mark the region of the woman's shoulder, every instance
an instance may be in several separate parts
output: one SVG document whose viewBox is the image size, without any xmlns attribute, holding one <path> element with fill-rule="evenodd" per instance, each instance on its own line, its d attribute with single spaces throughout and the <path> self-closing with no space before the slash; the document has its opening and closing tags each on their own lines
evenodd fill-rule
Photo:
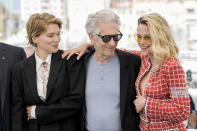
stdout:
<svg viewBox="0 0 197 131">
<path fill-rule="evenodd" d="M 24 70 L 26 66 L 30 65 L 29 60 L 30 62 L 33 58 L 33 56 L 31 56 L 27 58 L 16 63 L 11 66 L 11 69 L 13 72 L 20 71 Z"/>
<path fill-rule="evenodd" d="M 180 64 L 180 62 L 178 58 L 169 58 L 163 63 L 166 65 L 175 65 Z"/>
<path fill-rule="evenodd" d="M 162 66 L 164 69 L 168 69 L 168 70 L 173 68 L 177 68 L 181 67 L 181 66 L 180 62 L 178 58 L 168 58 L 164 63 Z"/>
</svg>

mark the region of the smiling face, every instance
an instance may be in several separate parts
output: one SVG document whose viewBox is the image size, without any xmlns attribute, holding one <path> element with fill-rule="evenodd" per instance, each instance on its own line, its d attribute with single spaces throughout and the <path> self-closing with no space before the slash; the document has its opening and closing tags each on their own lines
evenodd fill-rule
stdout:
<svg viewBox="0 0 197 131">
<path fill-rule="evenodd" d="M 47 57 L 48 55 L 49 54 L 57 52 L 58 50 L 59 43 L 61 38 L 60 37 L 60 29 L 58 25 L 59 24 L 50 24 L 46 27 L 46 31 L 41 34 L 41 35 L 34 37 L 33 36 L 33 41 L 36 45 L 36 52 L 38 56 L 43 57 Z"/>
<path fill-rule="evenodd" d="M 114 41 L 112 37 L 109 42 L 103 42 L 102 38 L 98 36 L 97 38 L 90 37 L 91 41 L 93 41 L 95 48 L 95 54 L 97 57 L 101 57 L 112 58 L 114 56 L 115 50 L 117 46 L 118 41 Z M 97 24 L 99 25 L 98 26 L 100 30 L 100 33 L 97 35 L 103 36 L 108 35 L 112 35 L 119 34 L 119 32 L 116 24 L 112 22 L 101 22 Z"/>
<path fill-rule="evenodd" d="M 144 24 L 139 24 L 137 30 L 137 35 L 142 37 L 141 41 L 138 42 L 139 45 L 141 50 L 142 55 L 147 55 L 151 54 L 151 45 L 152 45 L 151 41 L 146 40 L 146 38 L 150 37 L 150 32 L 148 26 Z"/>
</svg>

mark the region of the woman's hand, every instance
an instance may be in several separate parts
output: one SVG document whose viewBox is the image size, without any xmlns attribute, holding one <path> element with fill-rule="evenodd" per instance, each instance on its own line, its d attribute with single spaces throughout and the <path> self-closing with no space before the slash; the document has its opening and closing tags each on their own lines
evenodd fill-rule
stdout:
<svg viewBox="0 0 197 131">
<path fill-rule="evenodd" d="M 68 60 L 72 55 L 77 54 L 78 54 L 77 59 L 78 61 L 87 51 L 88 53 L 88 48 L 91 47 L 93 47 L 93 44 L 89 43 L 86 43 L 82 44 L 72 49 L 67 50 L 66 49 L 62 55 L 62 58 L 66 57 L 66 55 Z"/>
<path fill-rule="evenodd" d="M 137 113 L 141 112 L 144 108 L 145 106 L 146 98 L 143 96 L 136 96 L 136 100 L 135 98 L 134 103 L 136 110 Z"/>
<path fill-rule="evenodd" d="M 34 105 L 32 106 L 27 106 L 26 111 L 27 109 L 27 114 L 29 119 L 35 119 L 35 118 L 31 116 L 31 112 L 32 108 Z"/>
</svg>

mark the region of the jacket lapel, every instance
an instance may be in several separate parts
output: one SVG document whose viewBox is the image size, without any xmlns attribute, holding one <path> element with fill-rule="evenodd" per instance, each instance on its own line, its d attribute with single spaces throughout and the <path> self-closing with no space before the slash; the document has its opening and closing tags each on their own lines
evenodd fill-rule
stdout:
<svg viewBox="0 0 197 131">
<path fill-rule="evenodd" d="M 86 69 L 85 70 L 86 73 L 87 69 L 87 64 L 90 56 L 94 54 L 93 53 L 96 51 L 94 50 L 92 50 L 92 51 L 84 55 L 86 56 L 83 57 L 84 61 L 84 64 Z"/>
<path fill-rule="evenodd" d="M 28 87 L 29 86 L 31 90 L 33 95 L 37 101 L 41 101 L 41 100 L 38 95 L 37 84 L 36 73 L 37 75 L 36 71 L 36 67 L 35 54 L 34 54 L 28 58 L 27 65 L 26 64 L 24 71 L 25 69 L 25 76 L 27 80 L 28 85 L 29 83 Z"/>
<path fill-rule="evenodd" d="M 87 130 L 86 127 L 86 123 L 87 125 L 86 120 L 86 113 L 87 111 L 86 107 L 85 94 L 84 96 L 84 103 L 82 109 L 82 121 L 81 119 L 82 123 L 81 121 L 82 130 L 86 131 Z M 82 57 L 82 58 L 84 62 L 85 72 L 85 80 L 86 80 L 87 70 L 87 64 L 90 56 L 94 54 L 93 53 L 96 51 L 94 50 L 92 50 L 92 51 L 84 55 L 84 57 Z M 85 88 L 84 90 L 84 95 L 85 93 Z M 86 84 L 86 83 L 85 81 L 85 86 Z"/>
<path fill-rule="evenodd" d="M 38 95 L 37 84 L 36 73 L 37 75 L 36 71 L 36 67 L 35 54 L 34 54 L 28 58 L 27 66 L 25 66 L 26 77 L 27 79 L 27 83 L 31 83 L 31 85 L 29 85 L 31 89 L 33 95 L 37 101 L 41 101 L 42 103 L 42 101 Z M 61 65 L 59 59 L 61 59 L 61 55 L 57 55 L 60 53 L 54 53 L 56 54 L 52 54 L 51 64 L 50 68 L 50 72 L 47 86 L 47 94 L 45 103 L 47 100 L 47 99 L 49 96 L 54 86 L 53 86 L 59 72 L 59 70 Z"/>
<path fill-rule="evenodd" d="M 121 121 L 123 121 L 123 119 L 125 108 L 127 93 L 128 88 L 129 84 L 129 72 L 128 68 L 129 64 L 128 63 L 125 59 L 124 57 L 119 50 L 116 50 L 117 55 L 118 53 L 120 64 L 120 109 Z"/>
<path fill-rule="evenodd" d="M 7 52 L 6 47 L 5 49 L 3 45 L 0 45 L 0 80 L 1 80 L 0 84 L 2 85 L 0 85 L 1 89 L 0 87 L 1 93 L 1 109 L 2 107 L 1 111 L 3 112 L 4 107 L 5 99 L 7 93 L 6 92 L 6 87 L 7 83 L 5 82 L 9 82 L 11 81 L 7 80 L 8 76 L 7 76 L 9 71 L 8 58 L 7 60 L 8 55 L 7 57 Z"/>
<path fill-rule="evenodd" d="M 57 53 L 52 54 L 52 56 L 50 68 L 50 72 L 48 81 L 47 86 L 47 90 L 46 100 L 47 102 L 47 98 L 50 96 L 52 89 L 53 89 L 55 80 L 56 80 L 59 73 L 59 71 L 61 68 L 61 67 L 63 60 L 61 57 L 61 53 L 60 51 Z"/>
</svg>

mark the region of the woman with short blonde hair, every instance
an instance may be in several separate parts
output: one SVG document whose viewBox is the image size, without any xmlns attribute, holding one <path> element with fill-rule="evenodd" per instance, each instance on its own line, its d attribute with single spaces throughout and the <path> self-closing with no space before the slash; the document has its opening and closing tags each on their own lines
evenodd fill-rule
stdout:
<svg viewBox="0 0 197 131">
<path fill-rule="evenodd" d="M 27 34 L 29 41 L 31 45 L 35 46 L 35 53 L 23 61 L 15 65 L 12 70 L 13 77 L 12 78 L 12 108 L 11 127 L 11 131 L 80 131 L 80 116 L 82 105 L 82 91 L 84 83 L 84 69 L 82 64 L 80 61 L 76 61 L 74 56 L 70 61 L 61 58 L 62 52 L 58 47 L 61 39 L 60 35 L 60 31 L 62 24 L 61 20 L 53 15 L 46 13 L 37 14 L 32 15 L 29 19 L 26 25 Z"/>
</svg>

